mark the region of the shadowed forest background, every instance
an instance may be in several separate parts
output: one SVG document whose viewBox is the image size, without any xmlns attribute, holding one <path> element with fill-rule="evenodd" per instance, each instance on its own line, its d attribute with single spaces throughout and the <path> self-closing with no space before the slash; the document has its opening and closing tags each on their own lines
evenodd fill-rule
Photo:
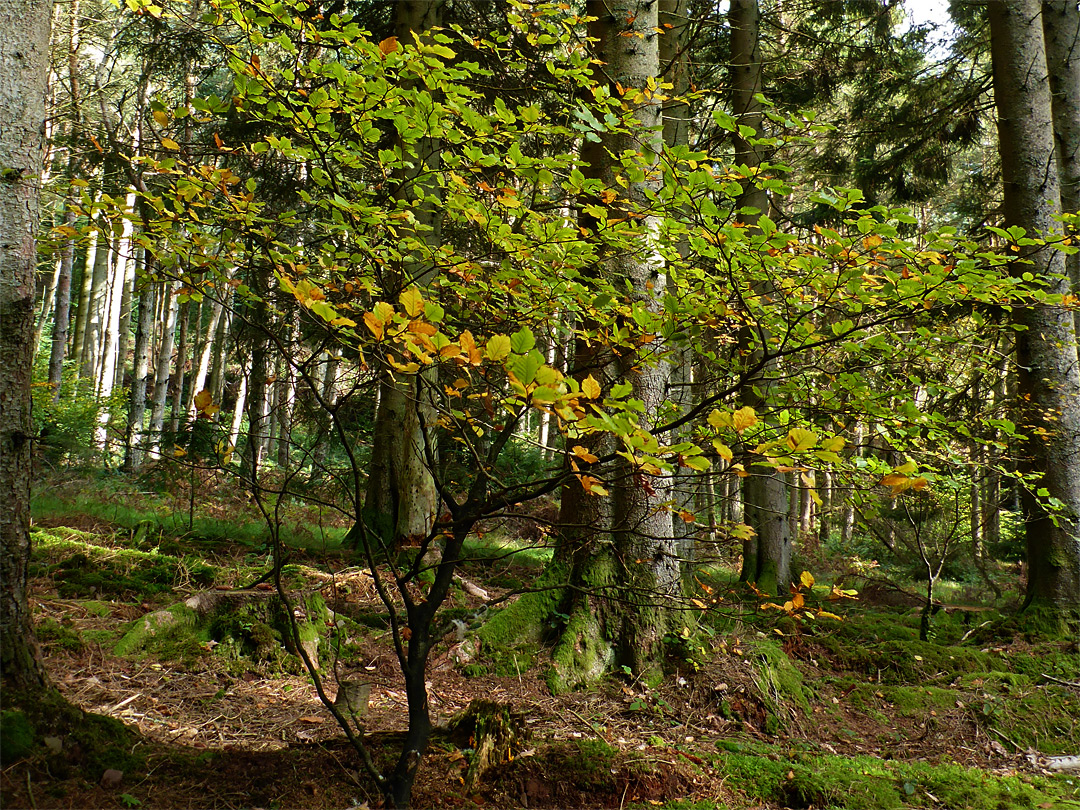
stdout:
<svg viewBox="0 0 1080 810">
<path fill-rule="evenodd" d="M 917 21 L 900 2 L 613 0 L 570 2 L 220 0 L 0 2 L 2 41 L 0 367 L 3 695 L 0 783 L 6 807 L 273 807 L 1080 808 L 1080 250 L 1080 7 L 1074 2 L 952 2 L 947 30 Z"/>
</svg>

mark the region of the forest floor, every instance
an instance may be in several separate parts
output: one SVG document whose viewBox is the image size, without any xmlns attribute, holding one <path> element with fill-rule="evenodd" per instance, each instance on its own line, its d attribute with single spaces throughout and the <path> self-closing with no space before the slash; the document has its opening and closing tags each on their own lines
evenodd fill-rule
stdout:
<svg viewBox="0 0 1080 810">
<path fill-rule="evenodd" d="M 413 799 L 416 807 L 763 808 L 1080 808 L 1080 760 L 1072 770 L 1057 767 L 1080 754 L 1080 655 L 1074 642 L 1040 641 L 981 610 L 941 610 L 932 642 L 918 642 L 918 606 L 905 594 L 872 587 L 836 610 L 844 619 L 797 623 L 719 578 L 700 632 L 672 640 L 669 675 L 656 687 L 614 678 L 596 690 L 554 697 L 545 685 L 543 645 L 497 650 L 480 649 L 471 626 L 461 642 L 452 633 L 434 652 L 429 671 L 430 707 L 441 728 L 478 698 L 509 705 L 519 730 L 509 757 L 472 780 L 470 743 L 438 730 L 421 765 Z M 36 518 L 30 599 L 50 674 L 66 698 L 86 710 L 118 719 L 139 733 L 135 743 L 109 760 L 89 756 L 68 739 L 15 739 L 12 713 L 5 713 L 0 805 L 9 808 L 375 808 L 381 801 L 296 656 L 245 653 L 241 630 L 222 622 L 201 631 L 170 632 L 142 645 L 120 644 L 142 617 L 200 593 L 251 586 L 265 572 L 269 557 L 257 537 L 169 529 L 127 497 L 89 509 L 87 498 L 48 500 Z M 338 626 L 321 654 L 329 694 L 336 690 L 335 675 L 373 684 L 365 726 L 373 756 L 384 764 L 397 754 L 406 717 L 405 698 L 382 607 L 367 574 L 298 530 L 290 549 L 290 576 L 298 588 L 321 592 Z M 448 607 L 482 622 L 478 587 L 493 598 L 533 581 L 543 562 L 536 554 L 505 555 L 507 525 L 479 540 L 463 573 L 470 587 L 455 589 Z"/>
</svg>

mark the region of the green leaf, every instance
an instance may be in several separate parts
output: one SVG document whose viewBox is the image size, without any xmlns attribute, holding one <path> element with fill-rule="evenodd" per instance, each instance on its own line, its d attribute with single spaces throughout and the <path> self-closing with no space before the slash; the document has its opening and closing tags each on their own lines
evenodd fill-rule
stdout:
<svg viewBox="0 0 1080 810">
<path fill-rule="evenodd" d="M 533 349 L 536 343 L 535 338 L 532 332 L 527 326 L 523 326 L 520 330 L 512 335 L 510 339 L 511 343 L 511 350 L 517 354 L 526 354 Z"/>
</svg>

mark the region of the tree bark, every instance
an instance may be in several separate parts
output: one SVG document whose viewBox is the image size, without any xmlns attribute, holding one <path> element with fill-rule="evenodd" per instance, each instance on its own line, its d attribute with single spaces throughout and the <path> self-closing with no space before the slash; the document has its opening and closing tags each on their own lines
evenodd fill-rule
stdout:
<svg viewBox="0 0 1080 810">
<path fill-rule="evenodd" d="M 1016 334 L 1020 405 L 1028 438 L 1022 450 L 1021 472 L 1040 478 L 1037 485 L 1061 506 L 1051 515 L 1046 502 L 1028 487 L 1024 498 L 1029 575 L 1027 602 L 1054 610 L 1080 610 L 1080 414 L 1080 371 L 1077 367 L 1076 332 L 1071 313 L 1059 306 L 1035 302 L 1014 312 L 1021 330 Z M 1052 217 L 1060 211 L 1061 192 L 1055 162 L 1052 102 L 1041 19 L 1042 4 L 1034 0 L 1001 0 L 989 6 L 995 102 L 998 110 L 999 146 L 1003 173 L 1005 224 L 1024 227 L 1032 235 L 1051 232 L 1057 227 Z M 1020 248 L 1017 272 L 1032 272 L 1045 282 L 1048 293 L 1067 293 L 1064 256 L 1060 252 L 1035 245 Z"/>
<path fill-rule="evenodd" d="M 426 434 L 435 420 L 429 389 L 435 383 L 424 370 L 410 376 L 394 371 L 384 357 L 380 362 L 379 403 L 375 418 L 370 468 L 362 517 L 370 534 L 389 548 L 399 545 L 404 538 L 427 536 L 438 510 L 438 500 L 427 450 L 433 439 Z M 384 284 L 384 294 L 394 301 L 400 292 L 414 285 L 424 289 L 433 279 L 435 271 L 426 254 L 441 242 L 442 211 L 430 201 L 439 197 L 440 187 L 433 177 L 441 168 L 441 145 L 437 139 L 422 138 L 409 146 L 417 154 L 414 167 L 399 173 L 397 198 L 411 201 L 417 226 L 414 234 L 422 247 L 398 271 L 388 274 Z M 405 0 L 396 5 L 396 31 L 399 41 L 407 42 L 441 24 L 443 0 Z"/>
<path fill-rule="evenodd" d="M 562 612 L 570 616 L 553 657 L 556 688 L 568 689 L 596 680 L 613 664 L 622 664 L 648 680 L 655 678 L 673 599 L 680 595 L 680 576 L 670 514 L 666 508 L 670 482 L 620 458 L 610 473 L 611 499 L 598 496 L 573 477 L 564 489 L 560 518 L 563 530 L 554 565 L 566 571 L 571 585 Z M 649 307 L 657 306 L 666 281 L 662 261 L 655 250 L 657 224 L 648 214 L 648 198 L 659 182 L 653 171 L 660 148 L 661 108 L 655 98 L 641 102 L 635 113 L 640 130 L 603 133 L 596 142 L 586 142 L 581 151 L 586 174 L 599 179 L 618 195 L 609 204 L 614 212 L 629 207 L 640 223 L 633 250 L 624 246 L 604 262 L 600 270 L 615 286 Z M 659 75 L 658 5 L 650 0 L 591 1 L 586 4 L 590 36 L 594 41 L 598 80 L 613 88 L 644 88 Z M 617 359 L 609 347 L 578 339 L 575 345 L 574 376 L 579 380 L 593 375 L 605 390 L 616 378 L 630 384 L 633 398 L 643 402 L 642 426 L 651 429 L 667 393 L 670 369 L 661 356 L 663 344 L 657 336 L 637 351 Z M 622 164 L 612 158 L 634 152 L 644 173 L 642 179 L 628 182 L 622 192 L 616 179 Z M 612 439 L 595 440 L 581 442 L 599 458 L 614 449 Z M 587 214 L 583 214 L 582 228 L 596 227 Z"/>
<path fill-rule="evenodd" d="M 30 553 L 29 517 L 31 470 L 31 369 L 33 356 L 35 248 L 44 142 L 52 3 L 41 0 L 0 0 L 0 113 L 0 258 L 0 397 L 0 565 L 0 671 L 4 690 L 41 690 L 48 682 L 34 634 L 26 591 Z"/>
<path fill-rule="evenodd" d="M 756 464 L 746 464 L 753 475 L 746 480 L 743 490 L 746 520 L 756 534 L 752 556 L 745 554 L 741 580 L 755 582 L 759 590 L 786 595 L 790 579 L 790 561 L 792 549 L 791 525 L 787 517 L 789 506 L 789 490 L 783 473 L 763 465 L 759 458 Z M 763 123 L 762 103 L 755 97 L 762 92 L 762 65 L 760 47 L 760 10 L 757 0 L 732 0 L 728 15 L 732 46 L 731 64 L 732 110 L 742 126 L 747 126 L 757 132 Z M 735 134 L 735 164 L 745 166 L 747 170 L 743 193 L 737 201 L 739 219 L 748 226 L 754 226 L 769 206 L 768 194 L 755 182 L 756 171 L 762 161 L 758 148 L 749 138 Z M 770 377 L 775 368 L 775 362 L 766 362 L 759 373 L 746 381 L 741 393 L 742 403 L 759 411 L 768 405 Z M 739 341 L 747 347 L 749 362 L 753 365 L 761 364 L 765 358 L 771 333 L 763 324 L 748 328 Z M 769 285 L 763 282 L 756 285 L 758 295 L 769 295 Z"/>
<path fill-rule="evenodd" d="M 60 258 L 60 269 L 55 294 L 54 320 L 49 365 L 49 383 L 53 392 L 52 398 L 54 402 L 59 400 L 69 332 L 71 292 L 75 242 L 73 234 L 65 238 Z M 77 214 L 70 202 L 65 209 L 65 225 L 73 229 L 77 218 Z"/>
<path fill-rule="evenodd" d="M 92 380 L 95 390 L 100 370 L 105 321 L 107 317 L 107 305 L 109 281 L 109 264 L 111 249 L 111 240 L 105 230 L 105 223 L 101 221 L 97 229 L 94 242 L 95 246 L 93 266 L 88 263 L 85 272 L 91 274 L 84 333 L 80 361 L 80 378 Z"/>
<path fill-rule="evenodd" d="M 132 383 L 130 398 L 124 468 L 128 472 L 140 472 L 145 456 L 145 435 L 144 426 L 148 387 L 149 365 L 153 332 L 153 319 L 155 308 L 155 292 L 158 286 L 150 279 L 149 266 L 146 266 L 143 287 L 138 299 L 138 318 L 135 338 Z M 148 251 L 144 253 L 144 263 L 153 262 L 152 253 Z"/>
<path fill-rule="evenodd" d="M 1043 3 L 1043 26 L 1049 81 L 1052 98 L 1052 111 L 1056 158 L 1059 178 L 1061 207 L 1062 212 L 1076 214 L 1080 209 L 1080 5 L 1073 0 Z M 1065 261 L 1073 293 L 1080 296 L 1080 252 L 1066 257 Z M 1074 312 L 1074 329 L 1080 334 L 1080 309 Z"/>
<path fill-rule="evenodd" d="M 148 427 L 150 455 L 157 456 L 160 451 L 171 369 L 179 302 L 177 294 L 179 282 L 164 282 L 161 288 L 163 298 L 160 302 L 162 317 L 162 334 L 158 353 L 156 358 L 150 423 Z"/>
</svg>

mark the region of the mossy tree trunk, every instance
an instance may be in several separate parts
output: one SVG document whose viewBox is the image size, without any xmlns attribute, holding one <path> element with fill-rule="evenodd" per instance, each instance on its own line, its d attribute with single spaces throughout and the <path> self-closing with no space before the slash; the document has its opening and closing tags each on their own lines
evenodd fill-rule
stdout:
<svg viewBox="0 0 1080 810">
<path fill-rule="evenodd" d="M 610 501 L 574 477 L 564 489 L 560 518 L 563 531 L 555 562 L 569 570 L 569 583 L 560 613 L 567 617 L 555 651 L 552 684 L 556 689 L 570 689 L 596 680 L 614 664 L 628 665 L 635 674 L 651 676 L 659 664 L 672 602 L 680 592 L 679 566 L 670 512 L 664 506 L 671 490 L 665 479 L 650 474 L 620 458 L 608 472 Z M 635 114 L 641 130 L 606 133 L 583 146 L 584 171 L 616 193 L 608 203 L 614 211 L 633 210 L 641 225 L 632 245 L 617 246 L 599 270 L 615 285 L 648 308 L 658 307 L 666 279 L 662 262 L 655 249 L 657 224 L 648 214 L 648 199 L 660 183 L 653 170 L 661 147 L 661 106 L 656 98 L 639 102 Z M 585 5 L 597 60 L 596 83 L 610 86 L 614 98 L 621 88 L 645 88 L 660 75 L 659 38 L 659 29 L 658 4 L 647 0 L 591 1 Z M 671 368 L 659 356 L 664 347 L 656 338 L 639 351 L 619 357 L 608 347 L 580 340 L 575 345 L 574 375 L 580 380 L 592 375 L 605 389 L 616 380 L 631 385 L 632 397 L 644 403 L 643 427 L 651 428 L 667 392 Z M 643 176 L 620 187 L 616 177 L 624 170 L 618 157 L 633 154 Z M 603 458 L 615 447 L 588 446 L 593 455 Z M 596 228 L 585 213 L 582 228 Z"/>
<path fill-rule="evenodd" d="M 745 521 L 755 532 L 754 540 L 746 542 L 741 580 L 756 583 L 759 590 L 783 595 L 789 586 L 792 536 L 789 520 L 789 490 L 784 474 L 759 463 L 746 466 L 753 473 L 744 486 Z M 760 45 L 760 10 L 757 0 L 732 0 L 728 14 L 732 45 L 731 66 L 732 109 L 740 124 L 759 131 L 763 120 L 763 107 L 757 97 L 762 91 L 762 65 Z M 741 391 L 741 402 L 759 412 L 766 407 L 776 362 L 767 358 L 770 330 L 760 325 L 747 327 L 740 337 L 740 345 L 746 348 L 749 366 L 758 370 L 747 379 Z M 735 164 L 747 168 L 743 191 L 738 200 L 738 220 L 753 227 L 769 205 L 768 194 L 753 180 L 763 158 L 752 139 L 736 134 L 735 139 Z M 772 291 L 770 283 L 763 281 L 756 284 L 758 295 L 768 296 Z"/>
<path fill-rule="evenodd" d="M 436 420 L 429 390 L 434 383 L 428 371 L 408 375 L 393 369 L 387 358 L 381 358 L 378 407 L 375 418 L 369 477 L 362 518 L 368 529 L 387 548 L 399 547 L 406 538 L 426 537 L 438 510 L 438 499 L 429 460 L 435 456 L 431 427 Z M 414 248 L 399 268 L 387 271 L 381 283 L 387 299 L 396 304 L 399 293 L 413 286 L 425 287 L 433 280 L 436 270 L 429 257 L 440 242 L 442 213 L 436 202 L 441 194 L 436 174 L 441 168 L 441 140 L 431 134 L 401 146 L 416 155 L 415 166 L 399 173 L 396 197 L 410 204 L 416 225 L 412 235 Z M 441 24 L 443 0 L 401 0 L 396 7 L 396 36 L 403 44 Z"/>
<path fill-rule="evenodd" d="M 1021 473 L 1038 478 L 1037 488 L 1046 492 L 1045 499 L 1027 487 L 1024 499 L 1029 575 L 1027 601 L 1051 611 L 1080 610 L 1080 439 L 1080 382 L 1073 315 L 1062 306 L 1037 302 L 1014 311 L 1020 329 L 1017 333 L 1018 392 L 1028 439 L 1022 448 Z M 1056 169 L 1052 101 L 1041 15 L 1044 5 L 1036 0 L 1002 0 L 989 5 L 995 101 L 999 118 L 999 146 L 1003 173 L 1005 224 L 1024 227 L 1032 236 L 1061 229 L 1052 218 L 1060 212 L 1060 182 Z M 1068 293 L 1064 253 L 1036 245 L 1020 248 L 1016 272 L 1032 272 L 1045 282 L 1047 293 Z M 1048 501 L 1058 504 L 1056 513 L 1049 512 Z"/>
<path fill-rule="evenodd" d="M 1042 15 L 1049 80 L 1052 97 L 1052 113 L 1062 212 L 1077 213 L 1080 209 L 1080 6 L 1075 2 L 1044 2 Z M 1080 293 L 1080 253 L 1075 253 L 1065 258 L 1069 279 L 1074 293 Z M 1080 309 L 1074 312 L 1074 328 L 1080 333 Z"/>
</svg>

